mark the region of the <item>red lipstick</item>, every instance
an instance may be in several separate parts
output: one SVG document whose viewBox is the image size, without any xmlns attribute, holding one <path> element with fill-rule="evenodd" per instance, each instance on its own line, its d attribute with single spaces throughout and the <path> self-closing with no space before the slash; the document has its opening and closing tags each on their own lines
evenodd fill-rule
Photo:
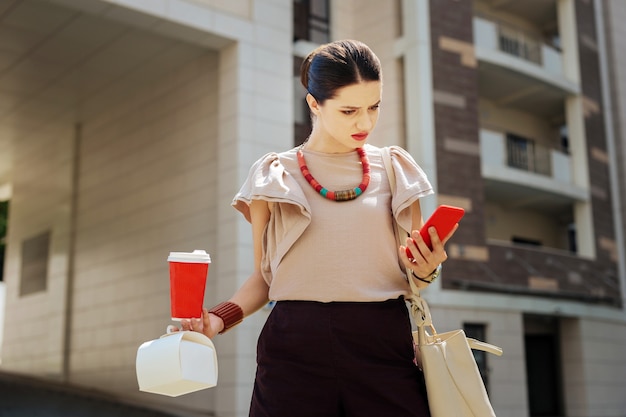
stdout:
<svg viewBox="0 0 626 417">
<path fill-rule="evenodd" d="M 362 141 L 364 140 L 368 137 L 368 133 L 363 132 L 361 133 L 354 134 L 353 133 L 352 138 L 358 141 Z"/>
</svg>

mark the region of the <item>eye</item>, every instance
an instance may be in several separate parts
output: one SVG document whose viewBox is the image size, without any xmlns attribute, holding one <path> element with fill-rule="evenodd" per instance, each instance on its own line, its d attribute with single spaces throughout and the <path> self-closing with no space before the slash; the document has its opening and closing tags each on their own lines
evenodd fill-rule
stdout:
<svg viewBox="0 0 626 417">
<path fill-rule="evenodd" d="M 351 115 L 355 113 L 355 110 L 342 110 L 341 112 L 346 115 Z"/>
<path fill-rule="evenodd" d="M 381 104 L 377 104 L 375 105 L 370 107 L 370 110 L 374 111 L 379 109 L 380 105 Z"/>
</svg>

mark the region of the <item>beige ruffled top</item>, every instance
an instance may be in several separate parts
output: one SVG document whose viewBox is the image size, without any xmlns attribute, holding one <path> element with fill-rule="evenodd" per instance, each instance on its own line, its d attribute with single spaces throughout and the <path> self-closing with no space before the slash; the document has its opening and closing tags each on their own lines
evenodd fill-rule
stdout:
<svg viewBox="0 0 626 417">
<path fill-rule="evenodd" d="M 269 153 L 258 160 L 251 168 L 247 179 L 231 203 L 250 221 L 249 205 L 252 200 L 259 199 L 273 202 L 270 219 L 263 237 L 262 275 L 270 287 L 270 300 L 307 300 L 323 302 L 338 301 L 382 301 L 404 295 L 409 291 L 408 284 L 400 268 L 393 228 L 392 213 L 407 231 L 411 226 L 410 205 L 419 198 L 434 193 L 423 171 L 406 151 L 396 146 L 390 147 L 391 163 L 396 179 L 396 189 L 392 192 L 382 158 L 381 149 L 370 145 L 364 145 L 370 162 L 371 178 L 369 186 L 362 195 L 352 201 L 338 202 L 328 200 L 317 193 L 301 174 L 296 154 L 297 148 L 281 153 Z M 358 153 L 326 154 L 304 149 L 304 154 L 308 168 L 319 183 L 330 190 L 342 190 L 356 187 L 362 180 L 362 167 Z"/>
</svg>

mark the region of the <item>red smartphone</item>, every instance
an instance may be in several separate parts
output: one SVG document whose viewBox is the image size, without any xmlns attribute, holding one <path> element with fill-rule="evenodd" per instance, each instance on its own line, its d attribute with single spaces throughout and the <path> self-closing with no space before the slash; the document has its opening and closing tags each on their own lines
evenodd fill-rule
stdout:
<svg viewBox="0 0 626 417">
<path fill-rule="evenodd" d="M 446 205 L 441 205 L 432 214 L 420 230 L 420 235 L 429 248 L 432 249 L 432 244 L 428 230 L 432 225 L 436 228 L 438 235 L 441 239 L 445 238 L 452 230 L 454 226 L 458 223 L 463 216 L 465 212 L 463 208 Z M 410 250 L 406 247 L 406 253 L 410 260 L 414 258 Z"/>
</svg>

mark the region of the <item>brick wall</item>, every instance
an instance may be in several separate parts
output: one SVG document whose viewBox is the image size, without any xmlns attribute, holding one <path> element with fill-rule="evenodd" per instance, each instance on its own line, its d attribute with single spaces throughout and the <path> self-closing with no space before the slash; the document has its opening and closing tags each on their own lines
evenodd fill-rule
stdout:
<svg viewBox="0 0 626 417">
<path fill-rule="evenodd" d="M 471 254 L 471 258 L 478 257 L 484 261 L 485 247 L 485 229 L 483 213 L 483 187 L 480 164 L 477 65 L 474 54 L 472 24 L 473 12 L 471 2 L 445 1 L 430 1 L 431 35 L 435 123 L 438 203 L 447 203 L 463 206 L 466 210 L 466 214 L 462 221 L 463 225 L 455 235 L 451 253 L 455 255 L 446 264 L 446 275 L 459 273 L 466 277 L 476 276 L 467 267 L 476 267 L 473 261 L 462 261 L 457 258 Z M 443 280 L 444 287 L 450 287 L 450 280 Z"/>
<path fill-rule="evenodd" d="M 472 3 L 449 0 L 430 1 L 434 104 L 437 160 L 438 204 L 449 203 L 462 206 L 468 210 L 461 227 L 448 247 L 449 258 L 445 268 L 444 288 L 526 294 L 573 299 L 619 305 L 619 287 L 616 268 L 616 249 L 613 225 L 608 158 L 603 121 L 598 53 L 595 32 L 593 3 L 581 0 L 576 3 L 578 23 L 581 75 L 585 107 L 585 129 L 587 140 L 597 253 L 597 260 L 587 260 L 560 252 L 517 246 L 500 246 L 488 244 L 485 233 L 484 188 L 481 171 L 478 106 L 479 89 L 477 77 L 478 69 L 473 46 Z"/>
</svg>

